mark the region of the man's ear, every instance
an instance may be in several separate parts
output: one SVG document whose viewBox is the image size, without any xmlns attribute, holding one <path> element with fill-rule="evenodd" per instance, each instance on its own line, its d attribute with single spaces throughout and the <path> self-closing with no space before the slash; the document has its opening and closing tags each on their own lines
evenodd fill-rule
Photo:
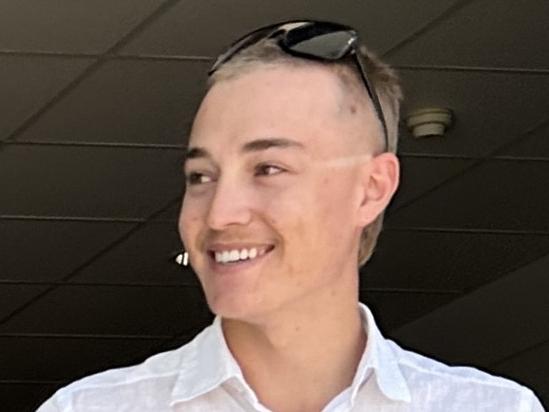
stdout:
<svg viewBox="0 0 549 412">
<path fill-rule="evenodd" d="M 395 154 L 387 152 L 372 158 L 361 170 L 361 200 L 358 211 L 358 221 L 361 226 L 364 227 L 373 222 L 385 209 L 389 203 L 397 188 L 399 183 L 400 171 L 399 161 Z"/>
</svg>

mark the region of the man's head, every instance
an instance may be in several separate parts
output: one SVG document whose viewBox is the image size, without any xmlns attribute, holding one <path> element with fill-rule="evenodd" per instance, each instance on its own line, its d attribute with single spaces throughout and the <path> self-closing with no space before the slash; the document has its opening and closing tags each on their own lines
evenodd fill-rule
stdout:
<svg viewBox="0 0 549 412">
<path fill-rule="evenodd" d="M 185 167 L 187 186 L 180 219 L 180 231 L 193 266 L 200 279 L 212 311 L 227 317 L 248 317 L 267 312 L 320 293 L 337 295 L 336 289 L 344 282 L 357 282 L 356 276 L 343 279 L 340 274 L 357 272 L 357 262 L 363 264 L 371 254 L 381 226 L 382 215 L 398 183 L 398 162 L 392 153 L 383 153 L 384 145 L 383 129 L 360 77 L 349 61 L 330 64 L 289 56 L 272 41 L 263 41 L 243 50 L 222 66 L 210 78 L 207 93 L 196 116 L 189 142 L 190 151 Z M 400 90 L 391 70 L 374 60 L 369 60 L 369 75 L 379 94 L 387 123 L 390 150 L 395 150 Z M 264 255 L 244 263 L 215 263 L 215 252 L 230 249 L 255 249 Z"/>
</svg>

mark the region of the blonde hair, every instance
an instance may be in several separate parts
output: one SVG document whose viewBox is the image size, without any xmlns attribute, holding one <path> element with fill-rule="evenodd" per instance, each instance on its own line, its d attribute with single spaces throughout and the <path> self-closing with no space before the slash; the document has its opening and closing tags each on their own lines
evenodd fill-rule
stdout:
<svg viewBox="0 0 549 412">
<path fill-rule="evenodd" d="M 313 65 L 321 65 L 329 67 L 338 77 L 341 81 L 345 92 L 354 96 L 370 99 L 360 74 L 354 64 L 349 59 L 343 59 L 336 62 L 325 62 L 295 57 L 282 50 L 272 38 L 258 42 L 240 51 L 215 71 L 208 79 L 207 86 L 207 91 L 216 83 L 234 78 L 258 68 L 259 66 L 280 65 L 287 65 L 295 67 L 305 67 Z M 375 89 L 381 104 L 387 128 L 387 151 L 395 153 L 397 149 L 398 139 L 398 128 L 400 105 L 402 98 L 402 93 L 398 77 L 392 68 L 383 62 L 365 47 L 361 46 L 358 51 L 364 57 L 368 79 Z M 358 256 L 358 265 L 363 266 L 369 259 L 373 252 L 382 227 L 383 219 L 383 212 L 372 223 L 365 227 L 361 233 Z"/>
</svg>

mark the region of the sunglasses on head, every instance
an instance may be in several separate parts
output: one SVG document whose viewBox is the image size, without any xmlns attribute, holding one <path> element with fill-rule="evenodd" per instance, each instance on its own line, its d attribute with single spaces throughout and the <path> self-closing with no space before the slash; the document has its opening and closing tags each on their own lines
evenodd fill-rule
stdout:
<svg viewBox="0 0 549 412">
<path fill-rule="evenodd" d="M 386 149 L 388 145 L 387 127 L 379 99 L 373 86 L 367 78 L 365 57 L 358 51 L 359 39 L 357 31 L 351 27 L 333 22 L 315 21 L 291 21 L 274 24 L 257 29 L 245 35 L 236 41 L 222 54 L 218 57 L 208 73 L 209 76 L 239 52 L 264 39 L 275 38 L 280 48 L 290 55 L 307 59 L 322 61 L 337 61 L 352 56 L 359 72 L 383 129 Z"/>
</svg>

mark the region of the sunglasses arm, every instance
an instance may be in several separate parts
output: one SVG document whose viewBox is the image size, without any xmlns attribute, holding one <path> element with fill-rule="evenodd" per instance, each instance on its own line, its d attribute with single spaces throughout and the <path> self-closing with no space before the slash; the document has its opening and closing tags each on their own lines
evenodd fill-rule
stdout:
<svg viewBox="0 0 549 412">
<path fill-rule="evenodd" d="M 385 141 L 386 150 L 390 149 L 389 148 L 388 135 L 387 128 L 381 105 L 378 97 L 373 85 L 369 81 L 366 75 L 366 64 L 363 55 L 362 57 L 358 51 L 353 51 L 354 59 L 357 66 L 359 72 L 362 78 L 374 107 L 375 112 L 381 123 L 384 135 Z"/>
</svg>

